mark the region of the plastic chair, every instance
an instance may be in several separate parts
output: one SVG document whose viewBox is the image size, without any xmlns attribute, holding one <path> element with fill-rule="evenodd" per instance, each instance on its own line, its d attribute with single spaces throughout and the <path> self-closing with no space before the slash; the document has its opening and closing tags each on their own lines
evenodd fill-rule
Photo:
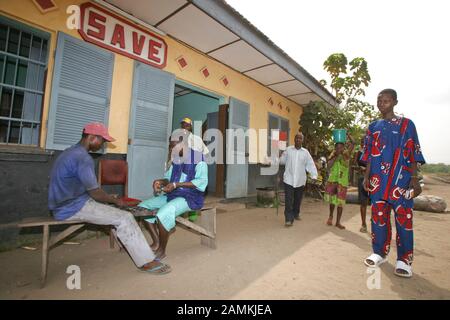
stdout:
<svg viewBox="0 0 450 320">
<path fill-rule="evenodd" d="M 98 178 L 98 182 L 100 187 L 103 185 L 122 185 L 124 189 L 122 200 L 126 202 L 130 206 L 134 206 L 138 204 L 140 200 L 132 198 L 128 198 L 128 166 L 126 160 L 117 160 L 103 159 L 99 161 Z"/>
<path fill-rule="evenodd" d="M 140 200 L 132 198 L 128 198 L 128 166 L 126 160 L 117 160 L 103 159 L 99 161 L 98 176 L 98 183 L 100 187 L 103 185 L 122 185 L 124 189 L 123 196 L 120 198 L 130 206 L 135 206 L 141 202 Z M 122 246 L 116 237 L 114 228 L 111 227 L 109 231 L 110 239 L 110 244 L 113 248 L 115 239 L 118 243 L 121 250 Z M 100 236 L 97 232 L 97 238 Z"/>
</svg>

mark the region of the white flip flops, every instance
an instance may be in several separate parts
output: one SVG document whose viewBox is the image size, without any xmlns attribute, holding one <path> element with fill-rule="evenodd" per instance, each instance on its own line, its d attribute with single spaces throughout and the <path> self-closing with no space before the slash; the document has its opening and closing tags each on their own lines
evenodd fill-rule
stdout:
<svg viewBox="0 0 450 320">
<path fill-rule="evenodd" d="M 384 258 L 377 254 L 374 253 L 372 254 L 364 260 L 364 264 L 369 267 L 377 267 L 386 262 L 387 260 L 386 256 L 385 258 Z M 367 260 L 371 261 L 375 264 L 369 264 L 367 261 Z"/>
<path fill-rule="evenodd" d="M 399 260 L 398 260 L 395 267 L 394 274 L 400 277 L 409 278 L 413 277 L 412 276 L 412 267 L 404 262 Z M 399 271 L 397 270 L 402 270 L 406 272 L 406 273 L 397 272 Z"/>
</svg>

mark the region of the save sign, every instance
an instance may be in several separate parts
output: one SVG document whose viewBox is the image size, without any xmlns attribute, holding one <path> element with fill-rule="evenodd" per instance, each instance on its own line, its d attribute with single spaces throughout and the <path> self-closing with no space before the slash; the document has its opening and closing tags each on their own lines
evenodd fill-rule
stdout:
<svg viewBox="0 0 450 320">
<path fill-rule="evenodd" d="M 90 3 L 85 3 L 80 6 L 81 16 L 81 23 L 79 31 L 80 35 L 85 41 L 90 42 L 107 49 L 161 69 L 166 66 L 167 54 L 167 45 L 163 39 L 158 36 L 135 25 L 118 16 Z"/>
</svg>

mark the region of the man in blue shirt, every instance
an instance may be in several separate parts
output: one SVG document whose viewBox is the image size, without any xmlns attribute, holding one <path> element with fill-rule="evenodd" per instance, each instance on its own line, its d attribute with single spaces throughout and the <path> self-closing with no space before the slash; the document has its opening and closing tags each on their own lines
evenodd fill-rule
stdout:
<svg viewBox="0 0 450 320">
<path fill-rule="evenodd" d="M 79 220 L 100 225 L 113 225 L 116 229 L 117 235 L 127 250 L 136 265 L 140 270 L 152 273 L 163 274 L 171 271 L 170 266 L 162 263 L 155 257 L 133 215 L 131 213 L 103 204 L 107 203 L 122 207 L 126 206 L 123 201 L 108 194 L 99 187 L 94 170 L 94 162 L 88 151 L 99 151 L 106 141 L 110 142 L 115 140 L 108 133 L 107 127 L 100 123 L 89 123 L 84 127 L 81 140 L 75 145 L 65 150 L 55 161 L 50 176 L 48 204 L 56 220 Z"/>
</svg>

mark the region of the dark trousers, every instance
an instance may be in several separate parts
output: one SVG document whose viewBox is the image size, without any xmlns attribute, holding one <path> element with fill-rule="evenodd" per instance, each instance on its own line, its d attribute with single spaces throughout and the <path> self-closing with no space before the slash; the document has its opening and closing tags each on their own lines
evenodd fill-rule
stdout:
<svg viewBox="0 0 450 320">
<path fill-rule="evenodd" d="M 305 186 L 300 186 L 302 187 L 295 188 L 288 184 L 284 183 L 285 195 L 285 222 L 293 222 L 295 217 L 299 217 L 300 213 L 300 207 L 303 197 L 303 193 Z"/>
</svg>

